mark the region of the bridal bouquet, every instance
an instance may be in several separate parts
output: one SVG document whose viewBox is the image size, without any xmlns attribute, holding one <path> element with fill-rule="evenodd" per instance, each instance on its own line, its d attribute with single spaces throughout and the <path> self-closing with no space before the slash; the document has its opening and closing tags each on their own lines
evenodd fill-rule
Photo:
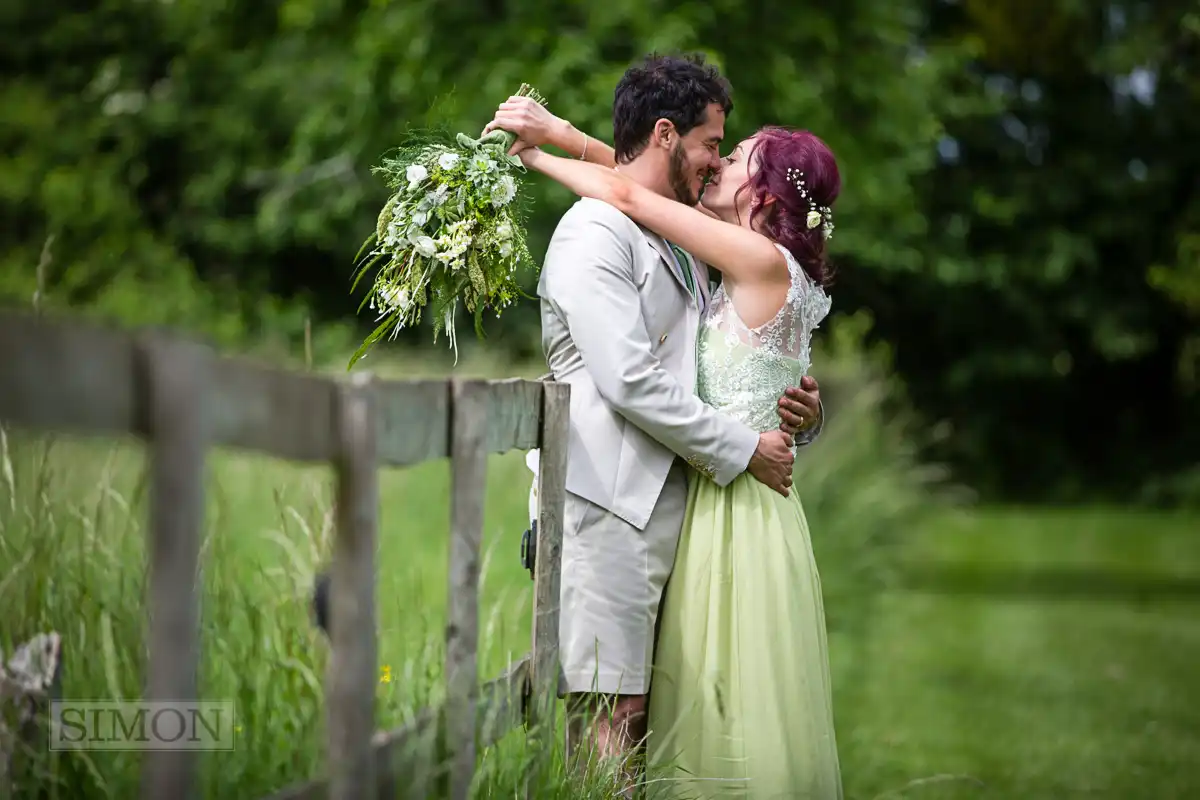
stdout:
<svg viewBox="0 0 1200 800">
<path fill-rule="evenodd" d="M 444 329 L 457 356 L 454 322 L 459 303 L 474 316 L 477 334 L 482 336 L 482 314 L 489 307 L 498 314 L 522 293 L 515 277 L 519 266 L 535 266 L 525 241 L 519 196 L 524 168 L 518 157 L 507 155 L 516 135 L 496 129 L 478 140 L 460 133 L 450 141 L 417 141 L 407 144 L 376 168 L 394 192 L 380 212 L 375 232 L 367 239 L 355 260 L 361 264 L 354 280 L 355 287 L 370 268 L 378 266 L 372 289 L 363 303 L 377 313 L 380 324 L 351 357 L 350 368 L 378 341 L 419 323 L 426 307 L 434 318 L 434 340 Z M 546 101 L 525 83 L 518 92 L 544 105 Z"/>
</svg>

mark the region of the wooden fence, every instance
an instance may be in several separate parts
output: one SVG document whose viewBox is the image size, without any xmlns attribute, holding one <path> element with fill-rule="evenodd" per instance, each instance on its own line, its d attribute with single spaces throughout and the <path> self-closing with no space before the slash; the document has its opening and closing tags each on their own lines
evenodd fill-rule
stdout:
<svg viewBox="0 0 1200 800">
<path fill-rule="evenodd" d="M 336 798 L 397 797 L 397 787 L 412 787 L 413 742 L 432 733 L 448 766 L 438 780 L 452 798 L 465 798 L 474 773 L 477 745 L 485 747 L 525 721 L 537 722 L 552 714 L 558 671 L 558 593 L 570 388 L 553 382 L 445 380 L 392 382 L 357 374 L 344 380 L 284 371 L 215 355 L 208 347 L 161 332 L 131 333 L 19 314 L 0 314 L 0 423 L 50 431 L 135 436 L 147 442 L 151 453 L 148 606 L 150 614 L 147 700 L 197 699 L 199 558 L 205 501 L 204 468 L 207 449 L 224 445 L 298 462 L 331 462 L 336 468 L 336 535 L 330 598 L 331 657 L 327 676 L 328 776 L 284 791 L 277 798 Z M 374 560 L 378 535 L 378 468 L 407 466 L 448 456 L 452 465 L 451 536 L 446 643 L 446 700 L 443 708 L 425 710 L 415 722 L 395 731 L 376 732 L 374 708 L 377 673 Z M 487 455 L 541 447 L 532 652 L 503 675 L 480 688 L 477 675 L 478 585 Z M 145 799 L 194 797 L 194 753 L 187 751 L 147 752 L 140 795 Z"/>
</svg>

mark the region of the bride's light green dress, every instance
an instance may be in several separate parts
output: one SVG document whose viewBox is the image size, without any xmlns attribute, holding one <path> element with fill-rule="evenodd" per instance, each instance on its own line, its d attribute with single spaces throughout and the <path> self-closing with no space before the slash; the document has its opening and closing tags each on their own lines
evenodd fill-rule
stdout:
<svg viewBox="0 0 1200 800">
<path fill-rule="evenodd" d="M 675 564 L 664 598 L 649 702 L 648 797 L 724 797 L 832 800 L 843 797 L 834 727 L 821 587 L 798 485 L 786 499 L 745 473 L 724 489 L 696 473 L 690 478 L 689 499 Z M 792 277 L 788 299 L 776 319 L 753 331 L 742 324 L 722 289 L 717 288 L 700 334 L 698 390 L 703 400 L 763 432 L 779 427 L 776 404 L 788 386 L 796 386 L 808 369 L 810 335 L 830 309 L 830 300 L 785 251 Z"/>
</svg>

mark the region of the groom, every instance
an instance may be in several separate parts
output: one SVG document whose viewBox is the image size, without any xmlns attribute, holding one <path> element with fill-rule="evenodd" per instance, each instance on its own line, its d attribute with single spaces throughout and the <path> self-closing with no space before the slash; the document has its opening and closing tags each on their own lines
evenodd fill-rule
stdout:
<svg viewBox="0 0 1200 800">
<path fill-rule="evenodd" d="M 592 744 L 601 755 L 630 754 L 645 735 L 645 713 L 659 604 L 673 563 L 683 521 L 687 487 L 687 464 L 723 487 L 745 472 L 784 495 L 790 490 L 793 460 L 790 434 L 821 413 L 812 379 L 781 398 L 782 429 L 760 433 L 704 404 L 695 394 L 697 333 L 711 292 L 707 267 L 603 202 L 583 198 L 564 215 L 552 236 L 539 284 L 543 346 L 554 380 L 571 385 L 569 454 L 562 554 L 559 695 L 568 699 L 572 720 L 568 746 L 574 751 L 582 737 L 579 712 L 590 712 Z M 613 114 L 615 156 L 620 172 L 650 189 L 683 203 L 696 204 L 705 179 L 720 167 L 718 152 L 731 104 L 728 83 L 700 58 L 651 57 L 626 72 L 615 92 Z M 558 143 L 532 116 L 527 130 L 515 130 L 527 144 Z M 811 442 L 820 428 L 819 420 L 801 443 Z"/>
</svg>

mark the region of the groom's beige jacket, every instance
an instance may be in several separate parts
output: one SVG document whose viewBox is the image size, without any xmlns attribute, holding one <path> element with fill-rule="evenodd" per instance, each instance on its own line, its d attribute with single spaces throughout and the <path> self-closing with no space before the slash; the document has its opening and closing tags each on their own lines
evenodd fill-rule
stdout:
<svg viewBox="0 0 1200 800">
<path fill-rule="evenodd" d="M 569 455 L 565 488 L 641 529 L 647 524 L 676 455 L 723 487 L 744 471 L 758 444 L 758 434 L 748 426 L 707 406 L 695 394 L 697 347 L 702 302 L 708 302 L 710 287 L 706 264 L 696 263 L 697 300 L 690 297 L 681 268 L 664 241 L 603 201 L 581 199 L 563 216 L 551 240 L 539 283 L 543 347 L 554 379 L 571 385 Z"/>
</svg>

